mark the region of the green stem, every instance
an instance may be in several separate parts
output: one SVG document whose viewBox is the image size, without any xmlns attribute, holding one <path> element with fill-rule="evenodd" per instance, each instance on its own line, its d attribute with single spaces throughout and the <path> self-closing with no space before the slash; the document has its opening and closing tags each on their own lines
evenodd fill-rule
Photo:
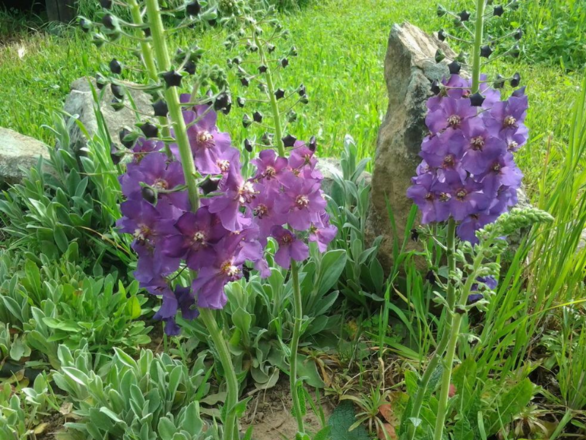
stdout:
<svg viewBox="0 0 586 440">
<path fill-rule="evenodd" d="M 170 87 L 165 90 L 165 98 L 169 109 L 169 113 L 174 130 L 184 172 L 192 211 L 196 211 L 199 207 L 199 191 L 196 180 L 196 170 L 184 121 L 180 104 L 179 95 L 176 87 Z M 146 0 L 146 6 L 153 39 L 154 52 L 159 68 L 164 72 L 168 71 L 171 66 L 171 62 L 165 36 L 165 31 L 161 16 L 158 0 Z"/>
<path fill-rule="evenodd" d="M 200 315 L 213 341 L 223 368 L 227 386 L 227 394 L 225 404 L 226 410 L 224 424 L 224 440 L 238 440 L 239 436 L 235 408 L 238 401 L 239 385 L 228 347 L 212 311 L 208 309 L 200 308 Z M 199 191 L 196 179 L 196 170 L 179 100 L 179 95 L 176 87 L 166 88 L 165 95 L 180 154 L 192 211 L 196 212 L 199 207 Z M 171 68 L 171 62 L 165 36 L 165 31 L 162 21 L 158 0 L 146 0 L 146 6 L 153 39 L 154 52 L 159 68 L 166 72 Z"/>
<path fill-rule="evenodd" d="M 261 59 L 261 63 L 267 67 L 266 75 L 268 92 L 267 93 L 270 101 L 274 122 L 276 145 L 279 156 L 285 157 L 286 155 L 282 139 L 283 135 L 282 131 L 280 111 L 275 93 L 274 83 L 272 75 L 272 69 L 271 69 L 262 44 L 255 34 L 254 39 L 255 43 L 259 49 L 259 54 Z"/>
<path fill-rule="evenodd" d="M 298 428 L 298 432 L 305 433 L 304 427 L 302 404 L 301 404 L 297 388 L 297 355 L 303 317 L 303 312 L 302 299 L 299 280 L 299 270 L 296 262 L 291 259 L 291 274 L 293 286 L 294 310 L 294 325 L 290 351 L 290 384 L 293 403 L 293 412 L 297 422 Z"/>
<path fill-rule="evenodd" d="M 209 332 L 219 356 L 223 368 L 227 386 L 227 392 L 226 399 L 224 404 L 226 408 L 226 418 L 224 421 L 224 440 L 239 440 L 236 412 L 234 409 L 238 401 L 238 393 L 239 385 L 232 362 L 230 352 L 225 340 L 215 318 L 213 310 L 201 308 L 200 311 L 200 316 Z"/>
<path fill-rule="evenodd" d="M 456 236 L 456 222 L 451 218 L 449 219 L 447 233 L 447 255 L 449 274 L 446 299 L 449 306 L 446 312 L 446 321 L 441 340 L 436 348 L 435 354 L 430 361 L 420 382 L 411 410 L 410 417 L 416 419 L 420 418 L 419 417 L 424 398 L 427 393 L 427 389 L 432 376 L 436 369 L 450 341 L 450 337 L 453 324 L 453 316 L 452 312 L 455 304 L 455 286 L 451 276 L 456 268 L 455 250 Z M 415 429 L 411 429 L 411 439 L 415 433 Z"/>
<path fill-rule="evenodd" d="M 140 45 L 145 66 L 146 66 L 149 78 L 155 83 L 159 82 L 158 75 L 151 44 L 147 41 L 141 41 Z M 141 13 L 140 6 L 136 0 L 128 0 L 128 5 L 129 5 L 133 22 L 138 25 L 143 25 L 144 23 Z M 162 133 L 164 138 L 170 138 L 170 130 L 168 126 L 168 122 L 166 117 L 158 117 L 159 122 L 162 127 Z M 171 157 L 171 152 L 167 145 L 167 155 Z"/>
<path fill-rule="evenodd" d="M 477 5 L 475 31 L 475 37 L 473 53 L 472 89 L 471 92 L 473 94 L 478 92 L 480 83 L 480 73 L 481 68 L 480 57 L 480 52 L 483 40 L 484 18 L 484 13 L 486 0 L 477 0 Z"/>
</svg>

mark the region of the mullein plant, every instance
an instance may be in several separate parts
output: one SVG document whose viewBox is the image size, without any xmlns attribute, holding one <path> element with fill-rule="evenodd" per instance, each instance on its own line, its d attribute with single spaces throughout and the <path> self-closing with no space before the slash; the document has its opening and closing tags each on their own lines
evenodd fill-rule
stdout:
<svg viewBox="0 0 586 440">
<path fill-rule="evenodd" d="M 217 128 L 217 112 L 229 113 L 233 101 L 227 89 L 225 73 L 216 66 L 208 67 L 201 63 L 202 51 L 197 46 L 171 54 L 166 36 L 180 28 L 197 26 L 203 21 L 216 19 L 215 13 L 202 1 L 188 1 L 177 9 L 162 11 L 158 0 L 127 0 L 123 2 L 100 1 L 105 11 L 100 25 L 81 18 L 84 30 L 97 29 L 93 41 L 120 44 L 120 35 L 139 43 L 148 83 L 138 87 L 153 94 L 153 113 L 147 121 L 136 124 L 138 128 L 120 133 L 125 150 L 111 152 L 115 163 L 125 156 L 126 169 L 119 179 L 125 200 L 121 205 L 122 218 L 117 222 L 120 230 L 135 237 L 132 246 L 138 256 L 135 277 L 147 291 L 162 298 L 162 303 L 155 317 L 164 321 L 166 334 L 175 335 L 181 331 L 175 320 L 178 315 L 185 319 L 202 319 L 212 339 L 226 378 L 227 395 L 222 414 L 225 440 L 239 439 L 237 419 L 245 404 L 238 402 L 239 386 L 225 337 L 216 320 L 214 310 L 222 309 L 228 301 L 223 288 L 229 283 L 241 279 L 247 270 L 255 269 L 265 278 L 271 271 L 264 254 L 270 237 L 278 244 L 273 260 L 285 269 L 290 269 L 295 301 L 295 318 L 291 357 L 291 377 L 295 410 L 300 432 L 304 432 L 296 371 L 296 356 L 302 321 L 301 296 L 297 263 L 309 258 L 308 241 L 315 241 L 322 252 L 337 233 L 325 213 L 326 202 L 321 189 L 321 175 L 316 168 L 315 143 L 290 142 L 291 136 L 283 136 L 268 58 L 263 58 L 263 72 L 274 115 L 274 131 L 272 139 L 252 162 L 257 171 L 249 178 L 243 175 L 240 149 L 233 148 L 230 135 Z M 97 87 L 110 86 L 114 95 L 113 108 L 123 108 L 127 88 L 137 86 L 119 79 L 125 67 L 116 59 L 110 63 L 111 76 L 97 75 Z M 260 27 L 255 27 L 252 37 L 259 53 L 272 52 L 270 41 L 265 40 Z M 113 3 L 130 8 L 133 23 L 127 23 L 114 16 L 110 9 Z M 184 17 L 175 28 L 165 29 L 162 18 L 165 13 Z M 180 94 L 179 89 L 192 76 L 189 94 Z M 200 89 L 208 90 L 200 97 Z"/>
<path fill-rule="evenodd" d="M 482 58 L 489 58 L 496 47 L 495 40 L 484 44 L 484 23 L 491 17 L 499 17 L 506 11 L 506 7 L 495 5 L 487 12 L 487 0 L 477 0 L 476 10 L 472 13 L 465 11 L 455 15 L 440 6 L 437 14 L 455 17 L 458 26 L 473 37 L 472 46 L 471 80 L 460 74 L 465 62 L 465 54 L 448 64 L 450 75 L 441 82 L 434 81 L 431 85 L 432 96 L 427 103 L 428 113 L 425 121 L 430 134 L 423 141 L 420 155 L 423 159 L 417 170 L 407 194 L 419 208 L 422 214 L 422 225 L 447 223 L 446 244 L 439 243 L 446 254 L 448 263 L 448 280 L 444 285 L 446 296 L 437 295 L 437 299 L 446 309 L 445 327 L 435 353 L 420 381 L 418 391 L 407 407 L 402 422 L 402 438 L 415 438 L 424 400 L 432 393 L 433 384 L 439 381 L 440 385 L 433 438 L 439 440 L 444 439 L 453 364 L 463 318 L 471 308 L 484 306 L 497 285 L 498 265 L 493 262 L 507 244 L 502 238 L 517 227 L 549 219 L 548 215 L 532 209 L 508 212 L 517 202 L 517 192 L 520 188 L 523 175 L 515 163 L 515 152 L 527 142 L 528 131 L 524 123 L 528 102 L 524 87 L 519 89 L 520 77 L 517 73 L 507 80 L 499 75 L 492 79 L 481 74 Z M 502 99 L 500 91 L 508 80 L 515 89 L 507 100 Z M 464 43 L 467 39 L 451 36 L 442 30 L 438 34 L 439 39 L 455 38 Z M 517 55 L 516 43 L 511 49 L 503 50 L 502 54 Z M 435 58 L 439 63 L 445 56 L 439 50 Z M 523 33 L 518 30 L 511 34 L 517 39 Z"/>
<path fill-rule="evenodd" d="M 257 89 L 256 96 L 251 91 L 236 98 L 238 107 L 251 109 L 243 117 L 242 122 L 245 129 L 256 125 L 264 132 L 259 143 L 256 138 L 244 140 L 244 148 L 251 153 L 255 145 L 262 149 L 257 158 L 252 161 L 257 170 L 251 180 L 257 194 L 251 201 L 250 206 L 259 228 L 261 244 L 266 247 L 267 237 L 272 237 L 278 245 L 274 258 L 275 263 L 290 272 L 293 286 L 294 323 L 289 357 L 291 394 L 293 403 L 293 414 L 297 422 L 299 433 L 305 433 L 303 417 L 305 410 L 302 395 L 303 381 L 297 378 L 297 354 L 303 319 L 303 315 L 298 263 L 309 258 L 308 242 L 314 242 L 320 252 L 326 252 L 329 243 L 336 237 L 337 228 L 331 224 L 326 211 L 326 201 L 321 190 L 322 175 L 316 168 L 316 140 L 313 136 L 308 143 L 299 140 L 286 130 L 298 118 L 294 107 L 309 103 L 306 89 L 302 84 L 291 90 L 279 87 L 277 83 L 281 72 L 289 66 L 290 58 L 297 56 L 297 49 L 287 44 L 288 32 L 276 18 L 274 7 L 265 8 L 261 2 L 242 5 L 241 14 L 237 20 L 231 20 L 236 30 L 227 37 L 225 44 L 228 49 L 239 50 L 238 55 L 228 60 L 228 67 L 234 69 L 243 89 Z"/>
</svg>

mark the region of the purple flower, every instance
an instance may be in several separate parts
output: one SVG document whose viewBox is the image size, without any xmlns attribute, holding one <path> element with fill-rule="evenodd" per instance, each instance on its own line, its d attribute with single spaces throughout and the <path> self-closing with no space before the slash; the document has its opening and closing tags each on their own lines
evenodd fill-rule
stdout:
<svg viewBox="0 0 586 440">
<path fill-rule="evenodd" d="M 275 208 L 275 203 L 276 197 L 272 190 L 266 190 L 264 185 L 258 184 L 254 186 L 257 190 L 258 194 L 252 201 L 250 206 L 254 215 L 255 222 L 259 229 L 259 238 L 262 244 L 266 246 L 266 239 L 270 236 L 273 226 L 287 224 L 287 216 Z"/>
<path fill-rule="evenodd" d="M 317 243 L 318 248 L 321 253 L 325 252 L 329 244 L 336 236 L 337 232 L 337 228 L 329 223 L 329 216 L 325 213 L 320 216 L 320 223 L 316 224 L 312 224 L 309 230 L 309 241 Z"/>
<path fill-rule="evenodd" d="M 443 99 L 441 105 L 437 106 L 429 112 L 426 118 L 426 122 L 427 126 L 434 135 L 449 128 L 454 130 L 459 129 L 466 120 L 477 115 L 477 109 L 471 105 L 470 101 L 466 99 L 457 99 L 448 97 Z"/>
<path fill-rule="evenodd" d="M 251 160 L 251 163 L 255 165 L 257 169 L 256 173 L 253 179 L 259 182 L 262 182 L 263 188 L 265 191 L 279 192 L 284 175 L 289 172 L 287 159 L 283 157 L 278 157 L 274 150 L 264 150 L 259 153 L 258 159 Z"/>
<path fill-rule="evenodd" d="M 451 197 L 449 193 L 449 187 L 445 184 L 438 182 L 437 178 L 431 173 L 426 173 L 412 179 L 413 184 L 407 191 L 407 196 L 413 200 L 415 204 L 419 207 L 422 213 L 422 224 L 428 224 L 434 222 L 439 222 L 446 221 L 449 217 L 449 202 Z"/>
<path fill-rule="evenodd" d="M 453 131 L 453 130 L 440 136 L 433 136 L 429 141 L 424 142 L 425 150 L 422 148 L 420 155 L 430 167 L 437 168 L 442 168 L 446 170 L 453 170 L 458 168 L 462 155 L 464 149 L 466 145 L 466 140 L 460 131 Z"/>
<path fill-rule="evenodd" d="M 293 149 L 289 158 L 289 166 L 293 169 L 300 169 L 303 167 L 308 167 L 313 170 L 317 164 L 317 160 L 314 156 L 314 152 L 307 147 L 304 142 L 300 141 L 296 141 L 294 145 Z"/>
<path fill-rule="evenodd" d="M 478 292 L 479 284 L 483 285 L 490 290 L 494 290 L 498 286 L 498 282 L 493 276 L 489 276 L 487 277 L 478 277 L 477 280 L 478 283 L 472 285 L 471 290 L 473 292 Z M 483 299 L 484 295 L 481 293 L 473 293 L 468 296 L 468 304 L 474 304 Z"/>
<path fill-rule="evenodd" d="M 491 132 L 504 136 L 517 133 L 519 129 L 524 130 L 523 122 L 525 118 L 528 105 L 527 97 L 512 97 L 507 101 L 495 102 L 485 118 L 487 126 Z"/>
<path fill-rule="evenodd" d="M 467 150 L 462 160 L 462 165 L 463 169 L 474 175 L 480 175 L 484 173 L 488 170 L 491 163 L 498 157 L 505 154 L 507 145 L 504 141 L 497 137 L 492 137 L 481 118 L 471 118 L 464 124 L 462 132 L 467 144 Z"/>
<path fill-rule="evenodd" d="M 296 237 L 296 235 L 281 226 L 275 226 L 272 231 L 272 236 L 277 242 L 279 247 L 275 255 L 275 262 L 285 269 L 289 269 L 292 259 L 296 261 L 303 261 L 309 257 L 309 249 L 307 245 Z"/>
<path fill-rule="evenodd" d="M 187 133 L 197 169 L 201 174 L 219 174 L 220 172 L 217 163 L 223 153 L 230 147 L 231 141 L 229 135 L 226 133 L 219 132 L 216 126 L 217 119 L 217 115 L 210 107 L 201 105 L 194 108 L 194 111 L 188 110 L 183 111 L 184 120 L 187 126 Z M 171 144 L 170 148 L 176 157 L 180 158 L 178 144 Z"/>
<path fill-rule="evenodd" d="M 476 231 L 493 222 L 499 217 L 501 213 L 493 213 L 489 210 L 477 213 L 475 212 L 466 217 L 457 227 L 457 233 L 458 237 L 475 245 L 479 241 L 476 235 Z"/>
<path fill-rule="evenodd" d="M 228 233 L 222 226 L 218 217 L 210 213 L 207 207 L 202 207 L 196 213 L 188 212 L 184 213 L 175 223 L 175 227 L 180 234 L 166 237 L 162 240 L 161 247 L 164 255 L 172 257 L 185 259 L 188 267 L 193 270 L 197 270 L 214 263 L 215 255 L 213 245 L 219 241 L 222 237 Z"/>
<path fill-rule="evenodd" d="M 321 193 L 319 182 L 297 178 L 291 182 L 289 187 L 285 188 L 284 191 L 276 201 L 275 206 L 280 212 L 287 215 L 287 221 L 295 230 L 306 230 L 310 227 L 312 222 L 319 221 L 320 214 L 323 213 L 327 204 Z"/>
<path fill-rule="evenodd" d="M 149 139 L 142 138 L 138 138 L 133 148 L 132 147 L 133 154 L 133 165 L 139 163 L 146 157 L 151 153 L 154 153 L 160 151 L 164 148 L 164 143 L 161 141 Z M 132 164 L 129 164 L 130 167 Z"/>
<path fill-rule="evenodd" d="M 505 187 L 519 188 L 523 177 L 521 170 L 515 164 L 513 156 L 510 152 L 498 157 L 489 163 L 488 171 L 483 176 L 482 183 L 485 193 L 489 194 L 496 195 L 499 188 L 504 185 Z"/>
<path fill-rule="evenodd" d="M 449 202 L 450 215 L 457 221 L 461 221 L 475 212 L 482 211 L 488 207 L 490 203 L 489 197 L 482 192 L 482 185 L 470 177 L 462 181 L 458 180 L 450 183 L 451 198 Z"/>
</svg>

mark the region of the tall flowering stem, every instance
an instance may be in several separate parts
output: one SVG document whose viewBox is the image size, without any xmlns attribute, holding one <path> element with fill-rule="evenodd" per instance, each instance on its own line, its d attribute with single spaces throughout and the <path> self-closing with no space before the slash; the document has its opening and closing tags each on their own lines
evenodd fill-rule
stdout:
<svg viewBox="0 0 586 440">
<path fill-rule="evenodd" d="M 238 401 L 239 387 L 235 371 L 227 344 L 214 316 L 214 312 L 208 308 L 200 308 L 199 313 L 214 342 L 223 368 L 227 386 L 227 393 L 225 403 L 224 440 L 239 440 L 236 412 L 234 409 Z M 176 87 L 168 87 L 165 92 L 165 96 L 169 111 L 169 115 L 173 126 L 180 156 L 191 209 L 195 214 L 200 207 L 199 190 L 196 179 L 196 169 L 189 139 L 187 133 L 187 128 L 181 108 L 179 94 Z M 165 36 L 165 32 L 158 0 L 146 0 L 146 8 L 152 33 L 155 55 L 159 68 L 165 72 L 171 68 L 171 62 Z"/>
<path fill-rule="evenodd" d="M 290 350 L 290 384 L 293 403 L 293 412 L 298 426 L 298 430 L 301 434 L 305 432 L 304 427 L 302 404 L 299 397 L 299 392 L 297 382 L 297 356 L 303 316 L 302 300 L 300 288 L 298 268 L 296 261 L 292 260 L 291 270 L 294 298 L 294 327 Z"/>
</svg>

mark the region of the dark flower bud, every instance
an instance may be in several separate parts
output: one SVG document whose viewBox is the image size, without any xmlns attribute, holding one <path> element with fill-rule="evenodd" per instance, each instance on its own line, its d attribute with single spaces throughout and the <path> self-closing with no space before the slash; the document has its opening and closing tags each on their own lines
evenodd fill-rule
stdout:
<svg viewBox="0 0 586 440">
<path fill-rule="evenodd" d="M 511 49 L 510 54 L 513 58 L 518 58 L 520 55 L 520 48 L 518 44 L 517 44 Z"/>
<path fill-rule="evenodd" d="M 221 179 L 208 178 L 201 184 L 200 185 L 201 190 L 202 189 L 203 193 L 207 195 L 208 194 L 217 191 Z"/>
<path fill-rule="evenodd" d="M 122 144 L 123 145 L 127 148 L 132 148 L 136 140 L 137 136 L 136 134 L 124 128 L 119 133 L 119 139 Z"/>
<path fill-rule="evenodd" d="M 193 60 L 189 60 L 184 66 L 184 70 L 190 75 L 194 75 L 196 72 L 196 64 Z"/>
<path fill-rule="evenodd" d="M 455 27 L 462 27 L 463 25 L 463 24 L 460 18 L 458 17 L 454 18 L 454 19 L 453 23 Z"/>
<path fill-rule="evenodd" d="M 514 74 L 510 81 L 510 85 L 513 87 L 517 87 L 519 86 L 521 81 L 521 77 L 519 73 L 518 72 Z"/>
<path fill-rule="evenodd" d="M 431 85 L 431 91 L 434 95 L 438 95 L 441 91 L 441 89 L 439 81 L 435 80 L 434 80 Z"/>
<path fill-rule="evenodd" d="M 470 17 L 470 13 L 467 11 L 465 10 L 461 12 L 458 15 L 461 21 L 464 22 L 468 21 Z"/>
<path fill-rule="evenodd" d="M 274 52 L 276 48 L 275 45 L 271 44 L 268 44 L 267 47 L 267 49 L 269 53 L 273 53 Z"/>
<path fill-rule="evenodd" d="M 314 137 L 313 135 L 310 139 L 308 146 L 309 149 L 313 152 L 315 152 L 317 148 L 317 143 L 315 135 Z"/>
<path fill-rule="evenodd" d="M 299 96 L 305 96 L 307 94 L 306 89 L 306 88 L 303 84 L 299 86 L 298 92 Z"/>
<path fill-rule="evenodd" d="M 289 64 L 289 60 L 286 58 L 282 58 L 284 59 L 281 59 L 280 63 L 283 68 L 287 67 Z"/>
<path fill-rule="evenodd" d="M 262 93 L 267 93 L 268 89 L 266 84 L 262 82 L 259 82 L 257 86 L 259 91 L 264 92 Z"/>
<path fill-rule="evenodd" d="M 111 83 L 111 90 L 114 96 L 119 99 L 122 100 L 123 100 L 124 96 L 124 91 L 122 87 L 116 84 Z"/>
<path fill-rule="evenodd" d="M 441 41 L 445 41 L 447 37 L 447 35 L 443 29 L 441 29 L 438 33 L 438 39 Z"/>
<path fill-rule="evenodd" d="M 115 74 L 121 74 L 122 70 L 122 66 L 120 62 L 115 58 L 114 58 L 110 61 L 109 66 L 109 67 L 112 73 Z"/>
<path fill-rule="evenodd" d="M 482 57 L 489 58 L 490 56 L 493 52 L 492 47 L 491 49 L 490 45 L 485 45 L 480 48 L 480 56 Z"/>
<path fill-rule="evenodd" d="M 245 106 L 246 100 L 246 99 L 242 97 L 238 97 L 237 99 L 237 103 L 238 107 L 243 108 Z"/>
<path fill-rule="evenodd" d="M 308 104 L 309 102 L 309 100 L 307 96 L 305 95 L 301 97 L 299 101 L 303 104 Z"/>
<path fill-rule="evenodd" d="M 178 48 L 176 51 L 174 58 L 174 59 L 176 63 L 180 63 L 186 58 L 186 54 L 184 50 L 182 48 Z"/>
<path fill-rule="evenodd" d="M 475 107 L 478 107 L 482 105 L 485 99 L 485 97 L 481 94 L 478 92 L 470 96 L 471 105 Z"/>
<path fill-rule="evenodd" d="M 124 103 L 123 105 L 122 101 L 115 97 L 114 97 L 111 102 L 111 104 L 112 108 L 116 111 L 120 111 L 121 110 L 124 108 Z"/>
<path fill-rule="evenodd" d="M 250 84 L 250 80 L 246 77 L 242 77 L 240 80 L 241 84 L 245 87 L 248 87 Z"/>
<path fill-rule="evenodd" d="M 469 305 L 474 304 L 483 299 L 483 295 L 478 293 L 476 294 L 470 294 L 467 301 Z"/>
<path fill-rule="evenodd" d="M 236 57 L 232 59 L 232 63 L 237 64 L 235 65 L 240 65 L 242 62 L 242 58 L 238 57 Z"/>
<path fill-rule="evenodd" d="M 445 59 L 445 54 L 441 49 L 437 49 L 437 50 L 435 54 L 435 59 L 436 63 L 440 63 L 441 61 Z"/>
<path fill-rule="evenodd" d="M 118 149 L 114 143 L 113 142 L 110 146 L 111 152 L 110 150 L 110 155 L 111 159 L 114 164 L 114 165 L 118 165 L 122 159 L 123 155 L 123 154 L 120 153 Z"/>
<path fill-rule="evenodd" d="M 463 315 L 467 313 L 466 309 L 461 306 L 457 305 L 455 308 L 455 312 L 460 315 Z"/>
<path fill-rule="evenodd" d="M 444 16 L 446 14 L 446 10 L 443 6 L 439 5 L 438 4 L 437 11 L 437 16 L 440 17 Z"/>
<path fill-rule="evenodd" d="M 248 50 L 253 53 L 257 52 L 258 50 L 258 46 L 255 44 L 251 43 L 247 45 Z"/>
<path fill-rule="evenodd" d="M 173 70 L 172 71 L 166 72 L 162 74 L 162 76 L 168 88 L 173 87 L 180 87 L 182 78 L 181 74 Z"/>
<path fill-rule="evenodd" d="M 461 64 L 456 61 L 451 62 L 453 63 L 448 64 L 448 66 L 450 74 L 459 74 L 461 70 Z"/>
<path fill-rule="evenodd" d="M 274 93 L 277 100 L 283 99 L 285 95 L 285 91 L 283 89 L 279 89 L 274 92 L 276 93 Z"/>
<path fill-rule="evenodd" d="M 101 90 L 103 89 L 108 82 L 106 78 L 104 76 L 99 73 L 97 73 L 96 76 L 96 84 L 98 89 Z"/>
<path fill-rule="evenodd" d="M 514 97 L 523 97 L 525 94 L 526 86 L 523 87 L 518 89 L 513 92 L 512 95 Z"/>
<path fill-rule="evenodd" d="M 261 138 L 262 145 L 269 146 L 272 144 L 273 136 L 273 135 L 267 132 L 265 132 Z"/>
<path fill-rule="evenodd" d="M 520 7 L 519 6 L 518 0 L 512 0 L 509 6 L 511 10 L 516 10 Z"/>
<path fill-rule="evenodd" d="M 464 52 L 460 52 L 456 58 L 455 61 L 456 61 L 462 64 L 465 64 L 467 59 L 468 54 Z"/>
<path fill-rule="evenodd" d="M 433 270 L 429 270 L 426 275 L 425 278 L 429 283 L 434 284 L 435 284 L 436 280 L 436 278 L 435 274 Z"/>
<path fill-rule="evenodd" d="M 152 204 L 155 204 L 156 200 L 156 195 L 152 188 L 148 187 L 142 187 L 141 192 L 143 199 Z"/>
<path fill-rule="evenodd" d="M 291 56 L 297 56 L 298 54 L 297 48 L 294 46 L 290 49 L 289 54 Z"/>
<path fill-rule="evenodd" d="M 268 68 L 266 65 L 260 65 L 258 69 L 259 73 L 263 74 L 267 72 Z"/>
<path fill-rule="evenodd" d="M 248 114 L 245 114 L 242 121 L 244 128 L 248 128 L 252 123 L 252 121 Z"/>
<path fill-rule="evenodd" d="M 158 127 L 148 122 L 139 126 L 140 129 L 147 138 L 153 138 L 157 137 L 158 133 Z"/>
<path fill-rule="evenodd" d="M 416 242 L 417 241 L 419 240 L 419 233 L 418 229 L 414 228 L 412 230 L 411 228 L 410 234 L 411 240 Z"/>
<path fill-rule="evenodd" d="M 289 123 L 295 122 L 297 119 L 297 113 L 293 110 L 289 110 L 286 115 L 286 118 Z"/>
<path fill-rule="evenodd" d="M 289 134 L 286 135 L 286 136 L 282 138 L 282 141 L 285 147 L 293 147 L 295 143 L 297 140 L 297 138 Z"/>
<path fill-rule="evenodd" d="M 493 11 L 493 15 L 496 16 L 500 17 L 501 16 L 504 14 L 504 8 L 502 5 L 498 5 L 494 7 Z"/>
<path fill-rule="evenodd" d="M 143 31 L 146 38 L 151 37 L 151 31 L 150 27 L 146 27 L 144 29 L 143 27 Z"/>
<path fill-rule="evenodd" d="M 196 0 L 189 2 L 186 6 L 186 13 L 191 16 L 198 16 L 201 11 L 201 7 L 200 3 Z"/>
<path fill-rule="evenodd" d="M 522 29 L 517 29 L 513 36 L 517 40 L 521 40 L 524 34 Z"/>
<path fill-rule="evenodd" d="M 253 148 L 251 142 L 247 139 L 245 139 L 244 142 L 244 146 L 245 150 L 249 152 L 250 154 L 253 150 Z"/>
<path fill-rule="evenodd" d="M 505 79 L 502 75 L 498 74 L 493 84 L 494 88 L 499 89 L 504 87 L 505 83 Z"/>
<path fill-rule="evenodd" d="M 84 18 L 81 18 L 79 23 L 82 30 L 87 33 L 91 30 L 92 26 L 92 22 Z"/>
<path fill-rule="evenodd" d="M 107 9 L 111 9 L 113 2 L 112 0 L 100 0 L 100 4 L 102 8 Z"/>
<path fill-rule="evenodd" d="M 253 114 L 253 118 L 254 122 L 261 123 L 262 123 L 263 117 L 262 113 L 258 111 L 255 111 Z"/>
<path fill-rule="evenodd" d="M 221 93 L 216 99 L 214 102 L 214 110 L 219 111 L 221 111 L 226 115 L 230 113 L 232 106 L 232 102 L 231 95 L 230 95 L 226 93 Z"/>
<path fill-rule="evenodd" d="M 167 103 L 163 100 L 159 100 L 152 105 L 154 110 L 154 115 L 158 117 L 166 117 L 169 111 Z"/>
<path fill-rule="evenodd" d="M 102 23 L 106 28 L 110 30 L 114 30 L 116 27 L 116 18 L 110 14 L 106 14 L 102 19 Z"/>
</svg>

